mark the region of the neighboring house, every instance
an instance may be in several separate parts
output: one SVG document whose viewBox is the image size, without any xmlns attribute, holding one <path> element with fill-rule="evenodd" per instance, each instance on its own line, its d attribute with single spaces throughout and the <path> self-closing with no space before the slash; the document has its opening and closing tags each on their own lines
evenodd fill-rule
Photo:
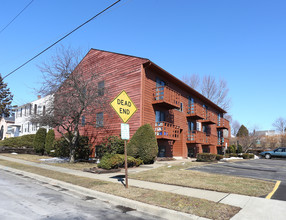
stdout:
<svg viewBox="0 0 286 220">
<path fill-rule="evenodd" d="M 88 70 L 99 71 L 104 75 L 100 80 L 94 82 L 101 89 L 107 88 L 105 95 L 109 103 L 123 90 L 125 90 L 136 106 L 138 110 L 127 123 L 130 125 L 130 135 L 131 137 L 140 126 L 148 123 L 152 125 L 158 142 L 159 150 L 158 156 L 163 157 L 195 157 L 197 153 L 222 153 L 225 146 L 229 144 L 230 130 L 229 121 L 224 118 L 225 111 L 198 92 L 187 85 L 148 59 L 105 51 L 95 49 L 91 49 L 81 62 L 78 67 L 83 70 L 83 75 L 86 75 Z M 81 135 L 88 130 L 88 134 L 97 133 L 97 140 L 111 134 L 120 136 L 120 128 L 121 120 L 109 104 L 103 109 L 98 109 L 97 115 L 85 116 L 84 120 L 86 121 L 90 118 L 96 119 L 96 126 L 86 128 L 84 123 L 81 128 Z M 105 127 L 109 132 L 96 132 Z"/>
<path fill-rule="evenodd" d="M 255 136 L 273 136 L 277 135 L 276 131 L 274 130 L 264 130 L 262 131 L 255 131 Z"/>
<path fill-rule="evenodd" d="M 48 95 L 48 96 L 41 98 L 41 96 L 38 96 L 38 99 L 32 102 L 25 104 L 14 109 L 15 113 L 15 124 L 8 127 L 15 128 L 14 135 L 15 137 L 30 134 L 35 134 L 39 128 L 39 124 L 34 124 L 30 121 L 33 116 L 34 115 L 38 114 L 39 115 L 44 115 L 46 114 L 46 110 L 51 102 L 53 102 L 53 95 Z M 49 126 L 45 126 L 46 129 L 49 130 Z"/>
<path fill-rule="evenodd" d="M 13 126 L 15 122 L 15 113 L 12 113 L 10 117 L 8 117 L 2 116 L 0 123 L 0 140 L 4 140 L 5 138 L 14 137 L 16 129 L 14 126 L 13 128 Z"/>
</svg>

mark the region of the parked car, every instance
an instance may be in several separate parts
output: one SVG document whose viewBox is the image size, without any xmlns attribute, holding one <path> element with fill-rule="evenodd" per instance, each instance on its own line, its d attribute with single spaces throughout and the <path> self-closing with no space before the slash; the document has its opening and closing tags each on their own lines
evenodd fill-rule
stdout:
<svg viewBox="0 0 286 220">
<path fill-rule="evenodd" d="M 266 158 L 266 159 L 270 159 L 272 157 L 286 157 L 286 147 L 280 147 L 272 151 L 265 151 L 259 154 L 262 156 Z"/>
</svg>

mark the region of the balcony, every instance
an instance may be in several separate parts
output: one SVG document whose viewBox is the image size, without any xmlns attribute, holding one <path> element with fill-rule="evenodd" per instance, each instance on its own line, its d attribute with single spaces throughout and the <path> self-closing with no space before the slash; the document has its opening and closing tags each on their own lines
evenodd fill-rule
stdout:
<svg viewBox="0 0 286 220">
<path fill-rule="evenodd" d="M 169 109 L 176 108 L 180 108 L 181 97 L 179 93 L 166 86 L 160 86 L 162 87 L 157 87 L 153 89 L 153 100 L 152 104 L 157 104 Z"/>
<path fill-rule="evenodd" d="M 208 134 L 210 135 L 206 135 L 203 145 L 217 145 L 218 141 L 218 137 L 214 135 Z"/>
<path fill-rule="evenodd" d="M 202 123 L 211 124 L 217 124 L 218 118 L 218 117 L 215 113 L 211 112 L 207 112 L 206 117 L 202 120 L 201 121 Z"/>
<path fill-rule="evenodd" d="M 205 111 L 203 107 L 203 106 L 200 105 L 196 103 L 192 104 L 189 104 L 188 106 L 187 113 L 187 117 L 193 117 L 195 119 L 204 119 L 205 115 Z"/>
<path fill-rule="evenodd" d="M 223 118 L 220 118 L 220 119 L 217 124 L 217 129 L 228 129 L 229 127 L 229 121 Z"/>
<path fill-rule="evenodd" d="M 187 143 L 203 144 L 205 143 L 206 134 L 204 132 L 198 131 L 188 131 L 187 136 Z"/>
<path fill-rule="evenodd" d="M 155 122 L 153 127 L 155 132 L 156 138 L 159 139 L 177 140 L 179 140 L 180 131 L 180 127 L 168 122 L 162 121 L 160 122 Z"/>
<path fill-rule="evenodd" d="M 222 147 L 229 146 L 229 139 L 227 138 L 218 138 L 218 144 L 216 145 L 220 146 L 224 146 Z"/>
</svg>

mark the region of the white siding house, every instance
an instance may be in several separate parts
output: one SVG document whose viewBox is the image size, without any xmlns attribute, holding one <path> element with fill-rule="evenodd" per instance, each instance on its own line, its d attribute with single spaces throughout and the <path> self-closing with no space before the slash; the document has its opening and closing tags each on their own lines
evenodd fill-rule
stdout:
<svg viewBox="0 0 286 220">
<path fill-rule="evenodd" d="M 8 117 L 2 116 L 0 123 L 0 140 L 2 140 L 6 138 L 13 137 L 14 137 L 15 132 L 16 130 L 15 126 L 14 128 L 13 126 L 15 122 L 15 113 L 12 113 L 10 117 Z"/>
<path fill-rule="evenodd" d="M 32 102 L 23 105 L 16 108 L 15 111 L 15 124 L 13 125 L 8 126 L 16 128 L 15 133 L 14 131 L 14 136 L 20 136 L 30 134 L 35 134 L 39 128 L 39 124 L 34 124 L 30 121 L 34 114 L 35 115 L 45 115 L 47 110 L 53 101 L 53 95 L 49 95 L 47 96 L 42 98 L 38 95 L 38 99 Z M 43 127 L 48 130 L 51 129 L 47 126 Z"/>
</svg>

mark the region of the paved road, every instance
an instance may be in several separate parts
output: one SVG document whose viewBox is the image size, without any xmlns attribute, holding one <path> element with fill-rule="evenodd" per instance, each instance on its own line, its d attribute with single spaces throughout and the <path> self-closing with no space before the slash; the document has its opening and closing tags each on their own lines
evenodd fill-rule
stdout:
<svg viewBox="0 0 286 220">
<path fill-rule="evenodd" d="M 280 186 L 276 192 L 271 199 L 276 199 L 286 201 L 286 159 L 269 159 L 271 160 L 263 159 L 257 159 L 255 160 L 247 160 L 235 162 L 225 163 L 212 164 L 204 166 L 192 168 L 190 169 L 205 172 L 223 174 L 254 178 L 259 179 L 276 180 L 274 181 L 280 180 L 281 182 Z"/>
<path fill-rule="evenodd" d="M 60 188 L 56 188 L 29 178 L 12 174 L 0 169 L 0 219 L 3 220 L 19 219 L 24 220 L 32 219 L 67 220 L 77 219 L 76 220 L 102 219 L 106 220 L 123 219 L 131 220 L 136 219 L 148 219 L 153 220 L 158 219 L 147 214 L 138 212 L 135 210 L 130 210 L 129 208 L 119 207 L 115 207 L 107 203 L 100 201 L 95 198 L 72 194 L 68 191 Z"/>
</svg>

